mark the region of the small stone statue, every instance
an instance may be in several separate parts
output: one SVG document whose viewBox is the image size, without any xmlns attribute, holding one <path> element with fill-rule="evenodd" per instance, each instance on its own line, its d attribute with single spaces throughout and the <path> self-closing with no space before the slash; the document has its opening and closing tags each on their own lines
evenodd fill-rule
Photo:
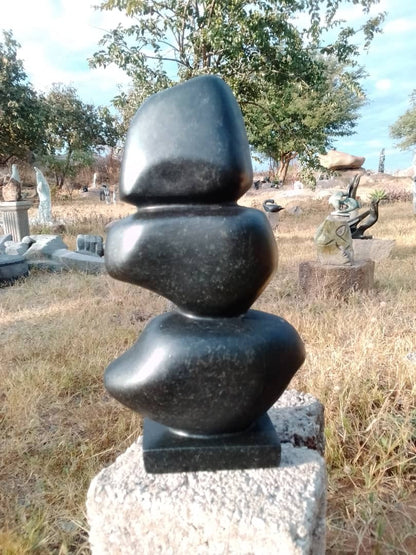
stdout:
<svg viewBox="0 0 416 555">
<path fill-rule="evenodd" d="M 337 214 L 333 213 L 327 217 L 321 225 L 317 229 L 314 240 L 317 250 L 318 259 L 321 264 L 328 265 L 351 265 L 353 262 L 353 252 L 351 232 L 348 223 L 348 214 Z"/>
<path fill-rule="evenodd" d="M 52 223 L 51 206 L 51 196 L 50 189 L 49 185 L 42 172 L 36 167 L 34 167 L 35 172 L 36 176 L 37 186 L 37 191 L 39 198 L 38 218 L 37 219 L 39 223 Z"/>
<path fill-rule="evenodd" d="M 102 257 L 104 254 L 103 238 L 97 235 L 79 234 L 76 239 L 76 252 L 89 255 Z"/>
<path fill-rule="evenodd" d="M 279 220 L 279 212 L 285 208 L 275 203 L 274 199 L 268 199 L 263 202 L 263 208 L 265 212 L 273 231 L 276 231 L 278 226 Z"/>
<path fill-rule="evenodd" d="M 378 173 L 384 173 L 385 161 L 385 149 L 383 148 L 380 153 L 379 160 Z"/>
<path fill-rule="evenodd" d="M 16 164 L 12 164 L 12 171 L 11 176 L 5 176 L 2 189 L 3 199 L 6 202 L 14 202 L 22 200 L 21 189 L 21 182 L 17 166 Z"/>
</svg>

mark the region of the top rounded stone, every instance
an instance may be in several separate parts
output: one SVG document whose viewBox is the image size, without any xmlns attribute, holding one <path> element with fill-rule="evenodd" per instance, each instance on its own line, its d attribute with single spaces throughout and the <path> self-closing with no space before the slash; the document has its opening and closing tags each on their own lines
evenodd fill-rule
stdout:
<svg viewBox="0 0 416 555">
<path fill-rule="evenodd" d="M 210 75 L 197 77 L 186 82 L 156 94 L 147 99 L 135 114 L 128 132 L 123 160 L 120 187 L 120 198 L 137 206 L 172 203 L 218 203 L 235 201 L 248 190 L 252 182 L 252 167 L 249 146 L 241 112 L 230 88 L 218 77 Z"/>
</svg>

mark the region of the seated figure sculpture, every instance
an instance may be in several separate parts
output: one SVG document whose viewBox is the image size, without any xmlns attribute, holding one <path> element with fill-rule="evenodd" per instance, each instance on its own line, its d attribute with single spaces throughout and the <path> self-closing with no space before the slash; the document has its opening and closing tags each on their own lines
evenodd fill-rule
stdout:
<svg viewBox="0 0 416 555">
<path fill-rule="evenodd" d="M 249 308 L 265 287 L 277 266 L 277 251 L 272 231 L 264 212 L 237 205 L 237 201 L 252 185 L 252 170 L 249 146 L 241 113 L 229 87 L 216 76 L 201 76 L 150 97 L 138 110 L 130 125 L 123 157 L 119 198 L 135 205 L 138 212 L 112 225 L 107 238 L 105 256 L 106 267 L 111 277 L 147 288 L 168 298 L 176 308 L 151 320 L 131 349 L 110 364 L 105 373 L 105 387 L 120 402 L 144 415 L 143 456 L 146 470 L 152 473 L 271 466 L 278 466 L 280 449 L 278 439 L 265 413 L 280 396 L 305 358 L 303 343 L 292 326 L 279 317 Z"/>
</svg>

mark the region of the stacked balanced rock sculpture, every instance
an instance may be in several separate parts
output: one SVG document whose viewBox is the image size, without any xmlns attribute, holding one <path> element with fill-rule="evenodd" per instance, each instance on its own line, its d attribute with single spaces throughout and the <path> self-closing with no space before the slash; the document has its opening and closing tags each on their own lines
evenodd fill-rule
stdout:
<svg viewBox="0 0 416 555">
<path fill-rule="evenodd" d="M 277 265 L 277 251 L 272 231 L 265 215 L 257 210 L 238 206 L 236 202 L 252 184 L 252 169 L 249 147 L 241 113 L 229 87 L 217 76 L 201 76 L 150 97 L 139 109 L 131 122 L 125 149 L 120 186 L 120 198 L 137 206 L 137 212 L 112 226 L 107 239 L 105 256 L 107 269 L 112 277 L 147 288 L 164 296 L 178 307 L 151 320 L 133 347 L 109 365 L 105 373 L 105 387 L 120 402 L 145 416 L 143 444 L 144 465 L 149 473 L 275 466 L 279 464 L 280 445 L 266 412 L 283 392 L 304 359 L 303 343 L 294 328 L 280 317 L 249 309 L 266 285 Z"/>
</svg>

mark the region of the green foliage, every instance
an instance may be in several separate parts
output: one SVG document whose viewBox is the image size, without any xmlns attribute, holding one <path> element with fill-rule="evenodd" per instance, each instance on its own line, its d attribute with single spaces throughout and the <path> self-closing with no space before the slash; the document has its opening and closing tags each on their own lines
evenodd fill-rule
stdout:
<svg viewBox="0 0 416 555">
<path fill-rule="evenodd" d="M 22 159 L 30 159 L 34 151 L 43 151 L 45 146 L 45 139 L 43 131 L 44 117 L 45 116 L 41 100 L 28 81 L 22 62 L 17 56 L 19 45 L 14 39 L 11 31 L 3 31 L 3 42 L 0 42 L 0 164 L 6 164 L 14 157 Z"/>
<path fill-rule="evenodd" d="M 402 150 L 412 149 L 416 148 L 416 90 L 415 88 L 410 96 L 411 107 L 401 116 L 398 119 L 390 128 L 390 133 L 393 138 L 399 140 L 397 146 Z"/>
<path fill-rule="evenodd" d="M 374 202 L 385 200 L 389 199 L 388 198 L 387 192 L 383 189 L 374 189 L 369 196 L 371 202 L 372 201 L 376 201 Z"/>
<path fill-rule="evenodd" d="M 250 141 L 255 149 L 285 166 L 297 155 L 309 161 L 312 154 L 329 146 L 331 137 L 352 133 L 358 110 L 365 98 L 359 84 L 364 72 L 355 65 L 359 50 L 354 41 L 357 33 L 362 33 L 366 48 L 383 20 L 383 14 L 372 18 L 359 28 L 347 26 L 336 18 L 340 4 L 359 4 L 365 14 L 379 0 L 258 0 L 254 2 L 221 0 L 200 1 L 174 0 L 104 0 L 99 7 L 103 10 L 119 10 L 131 18 L 131 25 L 118 27 L 104 35 L 100 43 L 102 47 L 91 60 L 92 66 L 105 66 L 114 62 L 132 78 L 132 89 L 117 96 L 114 103 L 122 112 L 125 130 L 136 109 L 150 94 L 196 75 L 214 73 L 222 77 L 231 87 L 243 111 Z M 296 24 L 296 17 L 309 15 L 309 24 L 303 30 Z M 333 38 L 330 43 L 324 41 L 324 36 Z"/>
<path fill-rule="evenodd" d="M 105 146 L 115 147 L 119 137 L 115 120 L 107 108 L 97 108 L 90 104 L 83 103 L 79 98 L 74 88 L 60 84 L 54 84 L 51 90 L 44 99 L 44 106 L 47 117 L 46 133 L 47 143 L 47 154 L 41 158 L 42 163 L 54 174 L 57 188 L 62 188 L 66 178 L 74 175 L 80 168 L 92 165 L 94 161 L 93 154 L 103 150 Z"/>
</svg>

